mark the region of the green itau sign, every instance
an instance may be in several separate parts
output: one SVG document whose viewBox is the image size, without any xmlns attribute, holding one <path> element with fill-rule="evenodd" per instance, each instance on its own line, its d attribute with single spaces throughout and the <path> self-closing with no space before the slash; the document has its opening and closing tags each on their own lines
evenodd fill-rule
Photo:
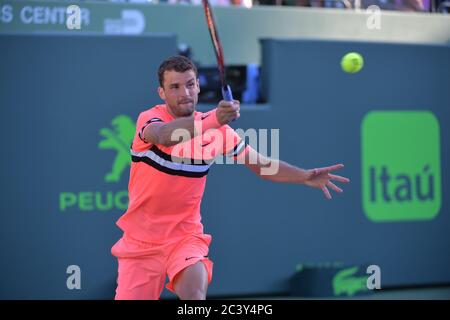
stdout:
<svg viewBox="0 0 450 320">
<path fill-rule="evenodd" d="M 429 111 L 371 111 L 363 118 L 361 131 L 363 206 L 364 212 L 369 219 L 375 222 L 386 222 L 416 220 L 431 220 L 438 215 L 441 205 L 440 137 L 440 133 L 438 119 Z"/>
</svg>

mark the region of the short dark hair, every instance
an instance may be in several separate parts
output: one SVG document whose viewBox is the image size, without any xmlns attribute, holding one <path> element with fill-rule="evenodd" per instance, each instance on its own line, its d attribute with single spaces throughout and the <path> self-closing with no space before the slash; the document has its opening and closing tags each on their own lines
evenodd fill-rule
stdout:
<svg viewBox="0 0 450 320">
<path fill-rule="evenodd" d="M 168 58 L 161 63 L 158 70 L 158 77 L 160 86 L 163 87 L 164 79 L 164 72 L 173 70 L 182 73 L 192 69 L 195 73 L 196 77 L 198 77 L 198 71 L 196 67 L 192 61 L 186 57 L 181 55 L 177 55 Z"/>
</svg>

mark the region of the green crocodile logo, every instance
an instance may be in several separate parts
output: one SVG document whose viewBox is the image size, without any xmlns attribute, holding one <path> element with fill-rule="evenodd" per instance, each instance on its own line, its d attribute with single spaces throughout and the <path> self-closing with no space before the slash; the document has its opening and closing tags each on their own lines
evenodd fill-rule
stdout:
<svg viewBox="0 0 450 320">
<path fill-rule="evenodd" d="M 337 272 L 333 278 L 332 282 L 334 295 L 338 296 L 342 294 L 346 294 L 349 296 L 353 296 L 356 292 L 361 291 L 367 291 L 367 276 L 356 277 L 354 276 L 358 271 L 358 267 L 351 267 Z"/>
<path fill-rule="evenodd" d="M 112 149 L 117 152 L 111 171 L 106 174 L 104 178 L 106 182 L 119 182 L 123 171 L 131 164 L 130 152 L 130 148 L 135 132 L 135 124 L 129 116 L 123 115 L 117 115 L 111 122 L 113 129 L 105 128 L 100 129 L 99 133 L 104 139 L 99 142 L 98 147 L 101 149 Z"/>
</svg>

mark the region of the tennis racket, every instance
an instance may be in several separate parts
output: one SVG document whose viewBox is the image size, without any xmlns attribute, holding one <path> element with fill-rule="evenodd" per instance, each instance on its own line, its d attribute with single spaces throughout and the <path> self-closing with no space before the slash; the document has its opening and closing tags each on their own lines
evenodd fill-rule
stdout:
<svg viewBox="0 0 450 320">
<path fill-rule="evenodd" d="M 221 83 L 222 93 L 223 99 L 227 101 L 233 101 L 233 97 L 231 89 L 227 83 L 226 85 L 226 73 L 224 63 L 224 59 L 223 52 L 220 40 L 218 36 L 217 30 L 211 7 L 208 0 L 202 0 L 204 10 L 207 24 L 213 45 L 217 61 Z"/>
</svg>

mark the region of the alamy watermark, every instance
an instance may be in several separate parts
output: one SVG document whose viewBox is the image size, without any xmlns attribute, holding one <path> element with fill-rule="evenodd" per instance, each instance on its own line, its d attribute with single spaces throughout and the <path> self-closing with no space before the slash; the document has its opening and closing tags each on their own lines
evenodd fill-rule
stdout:
<svg viewBox="0 0 450 320">
<path fill-rule="evenodd" d="M 81 270 L 79 266 L 77 265 L 69 265 L 66 270 L 66 273 L 70 275 L 67 279 L 66 281 L 66 285 L 69 290 L 73 290 L 75 289 L 80 290 L 81 288 Z"/>
<path fill-rule="evenodd" d="M 368 16 L 367 20 L 366 21 L 366 27 L 370 30 L 380 30 L 381 28 L 381 8 L 376 5 L 370 5 L 365 11 Z"/>
<path fill-rule="evenodd" d="M 79 6 L 77 5 L 71 5 L 67 7 L 66 12 L 67 16 L 66 21 L 66 25 L 67 29 L 72 30 L 80 30 L 81 28 L 81 10 Z"/>
<path fill-rule="evenodd" d="M 274 175 L 278 173 L 279 167 L 279 129 L 258 129 L 251 128 L 246 130 L 240 129 L 233 130 L 232 128 L 223 130 L 217 129 L 208 129 L 201 135 L 196 136 L 192 138 L 190 132 L 185 129 L 178 129 L 174 130 L 171 136 L 171 141 L 180 142 L 174 146 L 171 152 L 171 161 L 175 163 L 179 163 L 187 165 L 197 165 L 206 163 L 225 164 L 252 164 L 260 166 L 261 170 L 261 175 Z M 258 152 L 247 152 L 246 148 L 250 148 Z"/>
<path fill-rule="evenodd" d="M 377 289 L 377 290 L 381 289 L 381 270 L 379 266 L 377 265 L 370 265 L 369 267 L 368 265 L 366 272 L 369 276 L 366 283 L 367 289 L 372 290 Z"/>
</svg>

